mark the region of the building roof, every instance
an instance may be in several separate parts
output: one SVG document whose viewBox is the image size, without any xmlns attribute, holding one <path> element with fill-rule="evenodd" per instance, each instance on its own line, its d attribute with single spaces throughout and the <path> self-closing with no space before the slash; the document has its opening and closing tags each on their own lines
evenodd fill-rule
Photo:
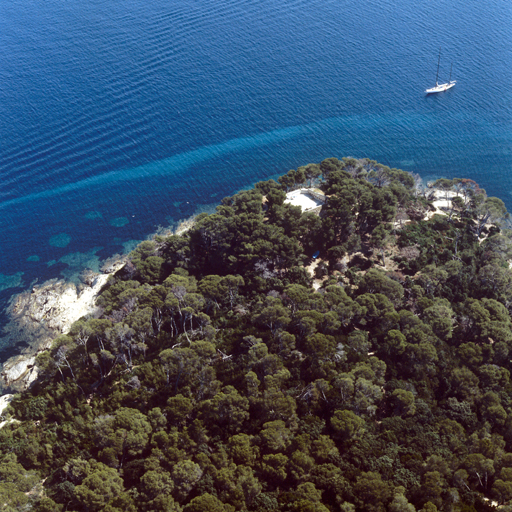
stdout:
<svg viewBox="0 0 512 512">
<path fill-rule="evenodd" d="M 310 211 L 322 206 L 325 200 L 325 199 L 322 193 L 316 190 L 303 188 L 304 189 L 295 190 L 287 193 L 286 196 L 285 203 L 291 204 L 295 206 L 300 206 L 303 212 Z"/>
</svg>

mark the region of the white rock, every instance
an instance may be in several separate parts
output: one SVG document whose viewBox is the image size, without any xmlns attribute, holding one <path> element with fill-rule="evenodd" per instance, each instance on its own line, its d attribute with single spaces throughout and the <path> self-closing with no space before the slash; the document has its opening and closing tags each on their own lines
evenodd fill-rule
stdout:
<svg viewBox="0 0 512 512">
<path fill-rule="evenodd" d="M 0 396 L 0 417 L 3 413 L 3 412 L 15 396 L 12 394 L 7 394 L 5 395 Z"/>
<path fill-rule="evenodd" d="M 6 379 L 13 382 L 18 380 L 24 377 L 30 370 L 33 366 L 35 362 L 35 357 L 33 356 L 26 357 L 22 356 L 17 356 L 4 365 L 2 374 L 4 377 Z"/>
<path fill-rule="evenodd" d="M 13 387 L 17 389 L 26 389 L 36 380 L 38 373 L 37 367 L 35 365 L 35 355 L 22 355 L 13 357 L 5 363 L 1 374 L 4 384 L 9 387 Z"/>
</svg>

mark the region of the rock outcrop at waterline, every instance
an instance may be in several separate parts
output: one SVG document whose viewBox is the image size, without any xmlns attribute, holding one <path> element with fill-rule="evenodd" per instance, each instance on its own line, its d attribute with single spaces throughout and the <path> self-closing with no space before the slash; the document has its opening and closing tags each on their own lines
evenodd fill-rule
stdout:
<svg viewBox="0 0 512 512">
<path fill-rule="evenodd" d="M 10 347 L 30 342 L 30 344 L 21 354 L 13 357 L 5 362 L 2 369 L 0 387 L 16 391 L 20 391 L 27 388 L 37 377 L 37 369 L 35 365 L 35 355 L 39 352 L 48 348 L 56 337 L 68 332 L 74 322 L 84 316 L 94 316 L 100 313 L 99 308 L 95 304 L 97 296 L 107 280 L 110 274 L 119 270 L 125 263 L 123 259 L 107 267 L 102 274 L 90 274 L 83 280 L 84 284 L 77 287 L 74 283 L 56 279 L 50 280 L 16 296 L 9 306 L 7 311 L 11 319 L 9 323 L 4 329 L 5 339 Z"/>
</svg>

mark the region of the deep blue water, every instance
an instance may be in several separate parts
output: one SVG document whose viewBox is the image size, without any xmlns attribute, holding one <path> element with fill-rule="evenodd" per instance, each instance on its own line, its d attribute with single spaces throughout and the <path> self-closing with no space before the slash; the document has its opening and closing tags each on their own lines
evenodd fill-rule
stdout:
<svg viewBox="0 0 512 512">
<path fill-rule="evenodd" d="M 0 3 L 0 290 L 0 310 L 12 293 L 20 292 L 35 279 L 75 275 L 84 265 L 95 266 L 99 259 L 123 250 L 122 243 L 143 238 L 157 228 L 191 216 L 195 211 L 257 181 L 330 156 L 366 157 L 429 177 L 465 177 L 474 179 L 491 195 L 500 196 L 512 211 L 512 4 L 507 0 L 410 0 L 406 2 L 359 0 L 152 0 L 13 0 Z M 447 81 L 451 62 L 457 86 L 442 95 L 426 97 L 423 91 L 434 84 L 439 46 L 442 50 L 440 81 Z"/>
</svg>

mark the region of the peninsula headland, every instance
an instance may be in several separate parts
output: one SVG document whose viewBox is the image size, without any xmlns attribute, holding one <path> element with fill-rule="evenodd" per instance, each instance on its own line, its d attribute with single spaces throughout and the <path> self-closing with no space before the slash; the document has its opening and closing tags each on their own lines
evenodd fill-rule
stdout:
<svg viewBox="0 0 512 512">
<path fill-rule="evenodd" d="M 13 393 L 2 400 L 2 425 L 0 429 L 0 500 L 7 508 L 43 511 L 161 511 L 408 512 L 512 510 L 512 410 L 510 377 L 512 341 L 512 237 L 505 205 L 468 179 L 443 179 L 424 187 L 418 176 L 365 159 L 332 158 L 300 168 L 224 199 L 213 214 L 199 214 L 184 232 L 145 240 L 123 261 L 79 290 L 63 282 L 51 282 L 23 294 L 10 306 L 20 336 L 38 335 L 37 355 L 31 352 L 7 385 Z"/>
</svg>

